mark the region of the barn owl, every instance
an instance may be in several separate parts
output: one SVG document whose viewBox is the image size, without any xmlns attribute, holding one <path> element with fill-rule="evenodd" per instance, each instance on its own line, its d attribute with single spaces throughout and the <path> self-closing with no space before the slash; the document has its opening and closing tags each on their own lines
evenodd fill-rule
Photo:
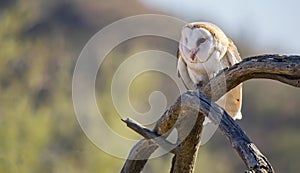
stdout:
<svg viewBox="0 0 300 173">
<path fill-rule="evenodd" d="M 203 83 L 206 82 L 212 78 L 221 70 L 227 67 L 229 67 L 241 61 L 241 59 L 236 47 L 232 41 L 224 34 L 222 30 L 213 24 L 204 22 L 196 22 L 185 25 L 182 29 L 178 53 L 178 61 L 177 68 L 179 77 L 181 78 L 187 89 L 193 90 Z M 241 119 L 242 117 L 241 111 L 242 93 L 242 86 L 241 84 L 236 87 L 227 93 L 216 102 L 219 106 L 223 107 L 230 116 L 234 119 Z"/>
</svg>

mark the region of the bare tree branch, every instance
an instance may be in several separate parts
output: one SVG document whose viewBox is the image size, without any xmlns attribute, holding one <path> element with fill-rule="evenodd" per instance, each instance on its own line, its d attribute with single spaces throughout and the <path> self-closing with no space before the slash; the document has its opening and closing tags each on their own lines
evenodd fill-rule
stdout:
<svg viewBox="0 0 300 173">
<path fill-rule="evenodd" d="M 205 85 L 201 88 L 199 90 L 214 101 L 215 101 L 222 97 L 225 93 L 229 91 L 241 83 L 247 80 L 257 78 L 273 79 L 290 85 L 296 87 L 300 87 L 300 61 L 299 56 L 273 55 L 261 55 L 259 56 L 246 58 L 239 63 L 229 68 L 222 70 L 216 77 L 212 79 Z M 212 96 L 211 91 L 213 91 L 213 99 Z M 226 88 L 226 90 L 223 89 Z"/>
<path fill-rule="evenodd" d="M 156 133 L 146 128 L 139 124 L 128 118 L 129 119 L 123 120 L 121 120 L 127 124 L 127 126 L 138 133 L 146 139 L 150 139 L 156 144 L 166 150 L 171 152 L 171 153 L 175 154 L 177 153 L 172 150 L 176 148 L 176 145 L 173 144 L 169 142 Z"/>
<path fill-rule="evenodd" d="M 184 125 L 188 125 L 187 122 L 195 124 L 193 129 L 187 138 L 181 139 L 179 135 L 178 140 L 179 147 L 172 151 L 176 153 L 173 159 L 171 172 L 193 172 L 195 159 L 197 154 L 204 115 L 209 117 L 213 123 L 219 123 L 219 128 L 227 137 L 246 165 L 249 173 L 260 172 L 274 172 L 272 167 L 266 158 L 249 139 L 244 132 L 223 109 L 209 99 L 210 97 L 213 101 L 217 100 L 240 83 L 253 78 L 264 78 L 273 79 L 296 87 L 300 87 L 300 56 L 263 55 L 247 58 L 230 68 L 222 70 L 218 75 L 197 91 L 189 91 L 180 96 L 177 100 L 175 104 L 170 107 L 163 115 L 157 123 L 152 133 L 159 135 L 167 135 L 172 128 L 177 128 L 178 134 Z M 123 167 L 122 172 L 140 172 L 143 168 L 147 160 L 150 156 L 161 144 L 154 140 L 147 140 L 143 139 L 132 149 L 126 162 Z M 186 118 L 195 115 L 195 111 L 199 112 L 199 116 L 193 119 L 197 122 L 192 123 L 186 120 Z M 141 160 L 133 160 L 142 154 L 145 157 Z M 224 84 L 224 76 L 226 81 Z"/>
</svg>

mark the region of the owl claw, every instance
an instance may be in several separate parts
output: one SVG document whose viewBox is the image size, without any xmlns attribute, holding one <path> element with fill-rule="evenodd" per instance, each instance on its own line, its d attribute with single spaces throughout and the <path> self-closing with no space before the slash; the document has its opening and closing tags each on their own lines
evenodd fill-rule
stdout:
<svg viewBox="0 0 300 173">
<path fill-rule="evenodd" d="M 203 81 L 199 81 L 196 85 L 196 88 L 199 89 L 204 85 L 204 82 Z"/>
</svg>

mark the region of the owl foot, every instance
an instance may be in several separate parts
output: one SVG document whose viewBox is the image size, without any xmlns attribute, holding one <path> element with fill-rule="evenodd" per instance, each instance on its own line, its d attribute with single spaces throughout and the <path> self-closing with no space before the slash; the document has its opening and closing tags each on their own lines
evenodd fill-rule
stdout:
<svg viewBox="0 0 300 173">
<path fill-rule="evenodd" d="M 204 82 L 202 81 L 200 81 L 194 86 L 198 89 L 200 89 L 204 84 Z"/>
</svg>

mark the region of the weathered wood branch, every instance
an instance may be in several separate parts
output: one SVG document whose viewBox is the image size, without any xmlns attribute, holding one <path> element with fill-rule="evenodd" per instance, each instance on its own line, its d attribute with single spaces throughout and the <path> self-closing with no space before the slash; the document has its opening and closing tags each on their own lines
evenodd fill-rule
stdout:
<svg viewBox="0 0 300 173">
<path fill-rule="evenodd" d="M 299 56 L 273 55 L 261 55 L 259 56 L 251 57 L 243 59 L 243 61 L 229 68 L 222 70 L 216 77 L 212 79 L 205 85 L 199 90 L 214 101 L 218 100 L 221 97 L 227 92 L 241 83 L 247 80 L 256 78 L 256 79 L 260 78 L 271 79 L 279 81 L 290 85 L 296 87 L 300 87 L 300 61 Z"/>
<path fill-rule="evenodd" d="M 171 108 L 167 110 L 164 114 L 158 121 L 153 131 L 151 132 L 142 127 L 136 127 L 140 125 L 138 125 L 129 120 L 125 120 L 128 126 L 133 129 L 146 138 L 140 141 L 133 147 L 123 168 L 121 172 L 124 173 L 136 173 L 141 172 L 145 163 L 150 156 L 158 147 L 160 142 L 168 136 L 172 129 L 176 128 L 178 133 L 178 138 L 176 146 L 171 152 L 176 153 L 177 159 L 173 159 L 174 161 L 173 172 L 188 172 L 183 170 L 190 169 L 190 163 L 194 163 L 196 156 L 197 151 L 200 138 L 201 131 L 197 133 L 194 131 L 199 130 L 202 128 L 202 123 L 204 119 L 204 115 L 198 117 L 198 111 L 190 108 L 190 103 L 186 104 L 182 104 L 182 99 L 178 98 L 175 104 Z M 186 150 L 187 144 L 191 144 L 191 142 L 196 140 L 198 141 L 194 146 L 188 147 L 190 149 Z M 152 135 L 157 135 L 156 137 L 161 139 L 147 140 L 148 136 Z M 193 135 L 189 133 L 190 131 L 194 132 Z M 186 127 L 191 127 L 190 129 L 186 129 Z M 197 103 L 193 104 L 197 106 Z M 199 123 L 196 126 L 195 123 Z M 196 102 L 198 100 L 193 100 Z"/>
<path fill-rule="evenodd" d="M 177 147 L 176 145 L 171 143 L 166 140 L 165 139 L 165 138 L 150 130 L 137 123 L 130 119 L 125 119 L 127 120 L 121 120 L 126 123 L 129 128 L 130 126 L 130 128 L 138 133 L 146 139 L 151 139 L 156 144 L 166 150 L 172 152 L 170 153 L 176 154 L 176 152 L 172 150 L 175 149 Z"/>
<path fill-rule="evenodd" d="M 197 91 L 189 91 L 180 96 L 177 100 L 175 104 L 170 107 L 162 116 L 151 133 L 158 135 L 155 137 L 167 136 L 172 128 L 176 128 L 178 132 L 178 147 L 171 151 L 176 153 L 173 159 L 171 172 L 193 172 L 195 158 L 197 154 L 204 115 L 209 117 L 213 123 L 220 123 L 219 128 L 227 137 L 246 165 L 249 173 L 260 172 L 274 172 L 272 166 L 245 134 L 243 130 L 231 118 L 225 111 L 209 99 L 210 98 L 215 102 L 227 92 L 244 81 L 255 78 L 264 78 L 273 79 L 296 87 L 300 87 L 300 56 L 261 55 L 244 59 L 243 61 L 227 69 L 222 70 L 218 75 Z M 154 151 L 163 143 L 168 142 L 157 141 L 150 139 L 141 133 L 145 138 L 135 145 L 131 151 L 128 158 L 123 167 L 122 172 L 140 172 L 143 168 L 147 160 Z M 185 125 L 189 126 L 194 123 L 194 127 L 187 137 L 183 139 L 181 137 L 187 134 L 181 134 L 181 130 Z M 195 112 L 199 112 L 199 116 L 195 117 Z M 133 160 L 140 157 L 143 156 L 143 159 Z M 192 119 L 196 122 L 191 122 Z M 142 127 L 140 130 L 144 130 Z"/>
</svg>

